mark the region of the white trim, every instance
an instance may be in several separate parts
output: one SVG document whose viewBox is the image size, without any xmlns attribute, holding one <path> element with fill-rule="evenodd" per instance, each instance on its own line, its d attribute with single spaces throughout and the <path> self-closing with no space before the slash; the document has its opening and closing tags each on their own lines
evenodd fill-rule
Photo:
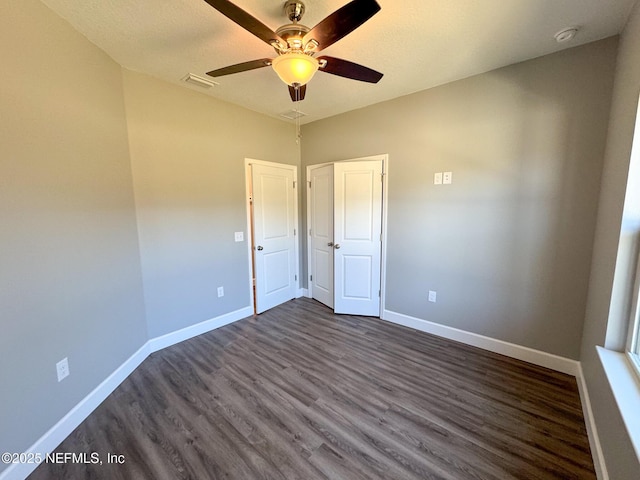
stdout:
<svg viewBox="0 0 640 480">
<path fill-rule="evenodd" d="M 296 298 L 298 298 L 305 297 L 310 298 L 309 294 L 309 290 L 304 288 L 299 288 L 297 292 L 297 294 Z"/>
<path fill-rule="evenodd" d="M 305 181 L 306 187 L 307 223 L 311 219 L 310 191 L 309 182 L 311 178 L 311 170 L 338 163 L 377 160 L 382 162 L 383 176 L 382 205 L 382 218 L 381 229 L 382 236 L 381 243 L 380 298 L 380 319 L 385 309 L 386 273 L 387 249 L 388 187 L 389 154 L 378 154 L 370 156 L 331 162 L 310 165 L 306 167 L 306 177 Z M 312 252 L 311 251 L 311 240 L 309 234 L 309 225 L 307 224 L 305 234 L 307 238 L 307 255 L 306 259 L 308 290 L 308 298 L 313 298 L 313 282 L 309 279 L 312 274 L 311 263 Z"/>
<path fill-rule="evenodd" d="M 317 165 L 306 166 L 306 176 L 305 180 L 306 190 L 306 205 L 307 209 L 305 230 L 304 234 L 306 238 L 307 250 L 306 262 L 307 272 L 307 296 L 312 299 L 313 295 L 313 285 L 311 278 L 312 273 L 310 269 L 311 267 L 311 259 L 312 255 L 311 246 L 311 235 L 309 234 L 310 228 L 309 222 L 311 221 L 311 204 L 310 200 L 311 196 L 311 188 L 310 184 L 311 178 L 311 170 L 319 167 Z"/>
<path fill-rule="evenodd" d="M 250 294 L 251 305 L 256 305 L 254 297 L 254 280 L 255 274 L 254 270 L 252 245 L 254 238 L 254 226 L 251 220 L 251 206 L 252 186 L 251 182 L 252 174 L 252 165 L 261 165 L 271 167 L 276 167 L 293 171 L 294 185 L 294 223 L 296 231 L 294 246 L 294 256 L 295 260 L 294 271 L 297 278 L 295 288 L 296 294 L 300 287 L 301 275 L 300 270 L 299 249 L 302 236 L 300 229 L 298 206 L 302 189 L 298 189 L 299 178 L 298 177 L 298 167 L 295 165 L 261 160 L 245 157 L 245 180 L 247 211 L 248 247 L 249 274 Z"/>
<path fill-rule="evenodd" d="M 579 362 L 571 359 L 511 343 L 455 328 L 387 310 L 382 313 L 381 319 L 388 321 L 469 345 L 478 347 L 492 352 L 501 354 L 537 365 L 575 376 L 579 374 Z"/>
<path fill-rule="evenodd" d="M 299 189 L 299 179 L 297 166 L 293 166 L 294 186 L 294 223 L 296 232 L 294 246 L 296 290 L 297 291 L 300 287 L 301 282 L 300 259 L 300 245 L 303 232 L 300 231 L 300 221 L 299 219 L 300 215 L 298 210 L 302 189 Z"/>
<path fill-rule="evenodd" d="M 216 329 L 252 315 L 254 310 L 250 305 L 243 308 L 197 324 L 149 340 L 92 391 L 75 406 L 60 420 L 32 445 L 25 453 L 39 453 L 43 456 L 55 450 L 61 442 L 67 438 L 73 431 L 152 353 L 185 340 Z M 0 480 L 23 480 L 34 471 L 38 464 L 12 464 L 0 473 Z"/>
<path fill-rule="evenodd" d="M 83 399 L 24 453 L 39 453 L 43 455 L 54 450 L 80 424 L 146 359 L 149 354 L 188 339 L 216 329 L 252 315 L 253 311 L 251 305 L 243 308 L 153 339 L 149 340 Z M 606 469 L 596 430 L 588 394 L 579 362 L 525 347 L 498 340 L 390 311 L 384 309 L 381 319 L 477 347 L 576 376 L 585 415 L 585 420 L 599 480 L 608 480 Z M 0 480 L 15 480 L 24 479 L 34 471 L 37 465 L 33 464 L 12 464 L 0 473 Z M 299 289 L 300 296 L 309 296 L 307 289 Z M 602 360 L 604 349 L 598 349 Z"/>
<path fill-rule="evenodd" d="M 564 373 L 576 377 L 586 427 L 596 473 L 598 480 L 609 480 L 603 453 L 597 431 L 587 387 L 580 362 L 526 347 L 470 332 L 387 310 L 384 310 L 381 319 L 421 331 L 504 355 Z"/>
<path fill-rule="evenodd" d="M 640 405 L 640 383 L 634 369 L 629 362 L 626 354 L 606 349 L 596 345 L 597 352 L 603 367 L 628 435 L 638 460 L 640 461 L 640 417 L 638 414 L 638 405 Z"/>
<path fill-rule="evenodd" d="M 388 214 L 388 197 L 389 159 L 389 155 L 387 154 L 382 155 L 383 175 L 383 187 L 382 210 L 382 233 L 381 256 L 381 284 L 380 288 L 381 292 L 380 299 L 380 309 L 381 315 L 385 311 L 386 285 L 387 257 L 387 236 Z"/>
<path fill-rule="evenodd" d="M 578 365 L 578 374 L 576 378 L 586 427 L 596 475 L 598 480 L 609 480 L 608 471 L 607 471 L 603 453 L 594 417 L 586 382 L 583 373 L 582 366 Z"/>
<path fill-rule="evenodd" d="M 626 347 L 626 351 L 636 355 L 640 354 L 640 257 L 635 266 L 635 272 L 633 284 L 633 291 L 631 307 L 631 313 L 627 338 Z M 636 158 L 640 156 L 640 98 L 638 104 L 632 144 L 631 161 L 632 164 L 636 162 Z M 631 229 L 637 236 L 638 222 L 636 221 L 623 219 L 623 227 L 626 229 Z M 635 373 L 639 373 L 637 359 L 630 359 Z M 635 197 L 632 201 L 628 190 L 625 199 L 625 205 L 629 203 L 635 203 Z M 625 226 L 628 221 L 631 225 Z"/>
<path fill-rule="evenodd" d="M 247 238 L 248 271 L 248 275 L 250 298 L 250 304 L 252 307 L 252 314 L 255 313 L 254 308 L 255 304 L 254 291 L 253 251 L 253 245 L 254 241 L 253 232 L 253 225 L 251 219 L 252 172 L 250 163 L 249 162 L 250 159 L 245 158 L 245 198 L 246 204 Z"/>
<path fill-rule="evenodd" d="M 632 354 L 640 354 L 640 259 L 639 259 L 635 274 L 635 279 L 633 285 L 633 292 L 631 308 L 631 312 L 627 337 L 626 350 Z M 634 368 L 638 373 L 637 365 L 634 364 Z"/>
<path fill-rule="evenodd" d="M 69 435 L 145 360 L 150 353 L 148 341 L 104 380 L 30 447 L 25 453 L 38 453 L 44 456 L 54 450 Z M 38 464 L 12 464 L 0 474 L 0 480 L 20 480 L 26 478 L 37 468 Z"/>
<path fill-rule="evenodd" d="M 628 361 L 635 373 L 638 377 L 640 380 L 640 354 L 629 351 L 628 352 L 627 350 L 626 355 Z"/>
<path fill-rule="evenodd" d="M 152 339 L 148 341 L 149 348 L 151 353 L 155 352 L 194 337 L 208 332 L 242 319 L 253 315 L 253 308 L 248 306 L 237 310 L 181 329 Z"/>
<path fill-rule="evenodd" d="M 499 340 L 390 311 L 384 310 L 382 319 L 463 343 L 562 372 L 576 377 L 584 417 L 595 468 L 598 480 L 609 480 L 603 453 L 599 439 L 587 387 L 580 363 L 573 360 Z M 67 415 L 32 447 L 31 451 L 52 451 L 136 368 L 140 365 L 149 354 L 188 339 L 229 324 L 252 315 L 253 309 L 249 306 L 212 319 L 150 340 Z M 65 420 L 70 421 L 71 414 L 85 415 L 67 428 L 67 432 L 54 432 Z M 88 399 L 100 390 L 112 384 L 117 379 L 117 384 L 102 394 L 102 398 Z M 50 442 L 53 446 L 48 450 L 43 439 L 52 432 L 55 439 Z M 299 289 L 297 299 L 303 296 L 310 298 L 308 289 Z M 8 474 L 11 467 L 0 474 L 0 480 L 5 480 L 4 474 Z M 86 408 L 82 405 L 85 401 L 90 410 L 85 412 Z M 34 470 L 30 470 L 23 476 L 27 476 Z"/>
</svg>

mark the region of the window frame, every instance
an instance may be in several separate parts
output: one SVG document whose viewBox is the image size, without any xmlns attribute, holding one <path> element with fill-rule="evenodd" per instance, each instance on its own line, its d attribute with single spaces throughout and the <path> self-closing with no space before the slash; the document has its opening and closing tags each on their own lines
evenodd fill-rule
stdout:
<svg viewBox="0 0 640 480">
<path fill-rule="evenodd" d="M 626 348 L 626 355 L 634 369 L 636 374 L 640 375 L 640 255 L 637 262 L 634 286 L 634 291 L 630 318 L 630 322 Z"/>
</svg>

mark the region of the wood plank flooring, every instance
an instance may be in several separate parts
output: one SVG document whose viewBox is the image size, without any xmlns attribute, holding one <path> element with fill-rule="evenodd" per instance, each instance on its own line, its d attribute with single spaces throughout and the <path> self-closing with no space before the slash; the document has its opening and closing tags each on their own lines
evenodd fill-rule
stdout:
<svg viewBox="0 0 640 480">
<path fill-rule="evenodd" d="M 155 353 L 122 383 L 55 451 L 75 454 L 98 452 L 104 464 L 41 464 L 29 479 L 224 479 L 228 480 L 283 479 L 315 480 L 416 479 L 595 479 L 576 382 L 573 377 L 372 318 L 332 314 L 330 310 L 310 299 L 296 299 L 255 318 L 246 319 Z M 107 463 L 107 454 L 124 455 L 124 464 Z"/>
</svg>

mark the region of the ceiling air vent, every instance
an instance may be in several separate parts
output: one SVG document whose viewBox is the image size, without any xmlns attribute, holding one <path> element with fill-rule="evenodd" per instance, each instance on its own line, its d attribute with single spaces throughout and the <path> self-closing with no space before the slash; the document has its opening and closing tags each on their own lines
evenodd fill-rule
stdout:
<svg viewBox="0 0 640 480">
<path fill-rule="evenodd" d="M 203 88 L 208 89 L 214 86 L 219 84 L 191 73 L 188 73 L 182 80 L 187 83 Z"/>
<path fill-rule="evenodd" d="M 307 114 L 297 110 L 292 110 L 279 114 L 283 117 L 291 120 L 295 120 L 302 117 L 307 116 Z"/>
</svg>

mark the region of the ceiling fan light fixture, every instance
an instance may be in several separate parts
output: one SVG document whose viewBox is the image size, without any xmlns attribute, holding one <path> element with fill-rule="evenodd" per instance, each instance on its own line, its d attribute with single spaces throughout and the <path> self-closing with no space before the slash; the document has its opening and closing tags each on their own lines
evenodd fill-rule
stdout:
<svg viewBox="0 0 640 480">
<path fill-rule="evenodd" d="M 273 68 L 283 82 L 290 86 L 299 85 L 304 85 L 310 81 L 318 69 L 318 60 L 304 53 L 285 53 L 275 58 L 272 63 Z"/>
</svg>

